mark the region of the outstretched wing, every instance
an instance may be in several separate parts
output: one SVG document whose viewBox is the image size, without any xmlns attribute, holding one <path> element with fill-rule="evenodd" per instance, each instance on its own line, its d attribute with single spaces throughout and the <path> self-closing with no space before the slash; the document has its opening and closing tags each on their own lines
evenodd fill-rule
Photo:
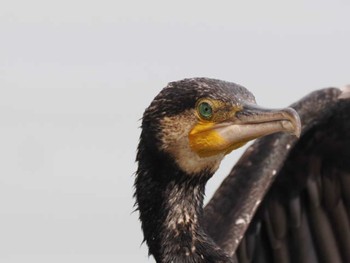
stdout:
<svg viewBox="0 0 350 263">
<path fill-rule="evenodd" d="M 205 221 L 208 232 L 214 239 L 219 244 L 241 263 L 250 262 L 328 262 L 332 263 L 343 262 L 350 262 L 350 97 L 350 90 L 342 91 L 332 88 L 314 92 L 291 106 L 299 112 L 302 123 L 302 137 L 298 140 L 286 134 L 277 134 L 257 140 L 246 152 L 217 191 L 205 209 Z"/>
</svg>

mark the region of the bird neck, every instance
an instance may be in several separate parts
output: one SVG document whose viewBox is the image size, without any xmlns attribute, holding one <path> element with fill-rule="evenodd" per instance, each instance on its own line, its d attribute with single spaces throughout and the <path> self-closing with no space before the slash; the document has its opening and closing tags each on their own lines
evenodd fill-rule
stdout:
<svg viewBox="0 0 350 263">
<path fill-rule="evenodd" d="M 206 181 L 210 178 L 212 174 L 205 172 L 199 175 L 187 175 L 169 160 L 161 160 L 150 156 L 141 156 L 139 151 L 138 161 L 139 165 L 135 182 L 135 194 L 137 201 L 141 221 L 145 239 L 149 247 L 150 254 L 153 254 L 157 262 L 231 262 L 229 258 L 214 242 L 205 232 L 202 226 L 203 200 Z"/>
</svg>

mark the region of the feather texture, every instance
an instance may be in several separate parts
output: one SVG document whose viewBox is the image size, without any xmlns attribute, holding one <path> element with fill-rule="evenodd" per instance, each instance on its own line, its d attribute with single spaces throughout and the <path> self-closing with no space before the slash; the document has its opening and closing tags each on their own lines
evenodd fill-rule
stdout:
<svg viewBox="0 0 350 263">
<path fill-rule="evenodd" d="M 247 151 L 225 180 L 205 209 L 206 223 L 207 229 L 217 243 L 233 254 L 238 254 L 238 263 L 281 262 L 327 262 L 331 263 L 350 262 L 350 97 L 347 90 L 325 89 L 311 94 L 292 106 L 300 114 L 303 126 L 302 136 L 298 142 L 284 134 L 273 135 L 257 140 Z M 241 216 L 252 211 L 251 217 L 247 216 L 244 226 L 235 224 Z"/>
</svg>

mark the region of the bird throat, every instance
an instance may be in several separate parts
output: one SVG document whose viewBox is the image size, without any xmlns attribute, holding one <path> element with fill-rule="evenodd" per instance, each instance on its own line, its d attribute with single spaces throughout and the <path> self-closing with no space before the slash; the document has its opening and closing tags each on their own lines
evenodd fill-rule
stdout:
<svg viewBox="0 0 350 263">
<path fill-rule="evenodd" d="M 135 194 L 137 201 L 141 221 L 145 239 L 149 247 L 150 252 L 155 258 L 157 262 L 231 262 L 227 255 L 219 248 L 205 232 L 202 226 L 203 200 L 206 181 L 213 175 L 208 172 L 194 176 L 188 175 L 180 169 L 164 160 L 161 162 L 157 161 L 157 166 L 149 162 L 154 161 L 148 155 L 148 161 L 139 157 L 139 166 L 135 183 L 136 190 Z M 158 170 L 152 170 L 155 166 Z"/>
<path fill-rule="evenodd" d="M 164 259 L 167 257 L 176 255 L 176 256 L 184 259 L 195 256 L 201 253 L 197 250 L 198 243 L 203 237 L 203 232 L 200 227 L 200 223 L 202 212 L 204 185 L 199 184 L 195 185 L 189 184 L 185 182 L 180 183 L 178 182 L 170 182 L 165 192 L 164 209 L 166 212 L 162 223 L 163 227 L 163 232 L 161 236 L 162 252 Z"/>
</svg>

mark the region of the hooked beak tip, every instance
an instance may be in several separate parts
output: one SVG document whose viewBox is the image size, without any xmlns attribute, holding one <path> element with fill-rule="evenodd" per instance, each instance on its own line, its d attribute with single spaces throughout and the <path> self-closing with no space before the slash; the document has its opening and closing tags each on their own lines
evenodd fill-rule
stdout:
<svg viewBox="0 0 350 263">
<path fill-rule="evenodd" d="M 290 132 L 290 133 L 294 135 L 298 138 L 300 138 L 301 134 L 301 123 L 299 115 L 294 109 L 289 107 L 283 110 L 284 116 L 286 117 L 287 121 L 288 122 L 289 122 L 291 127 L 286 129 Z"/>
</svg>

